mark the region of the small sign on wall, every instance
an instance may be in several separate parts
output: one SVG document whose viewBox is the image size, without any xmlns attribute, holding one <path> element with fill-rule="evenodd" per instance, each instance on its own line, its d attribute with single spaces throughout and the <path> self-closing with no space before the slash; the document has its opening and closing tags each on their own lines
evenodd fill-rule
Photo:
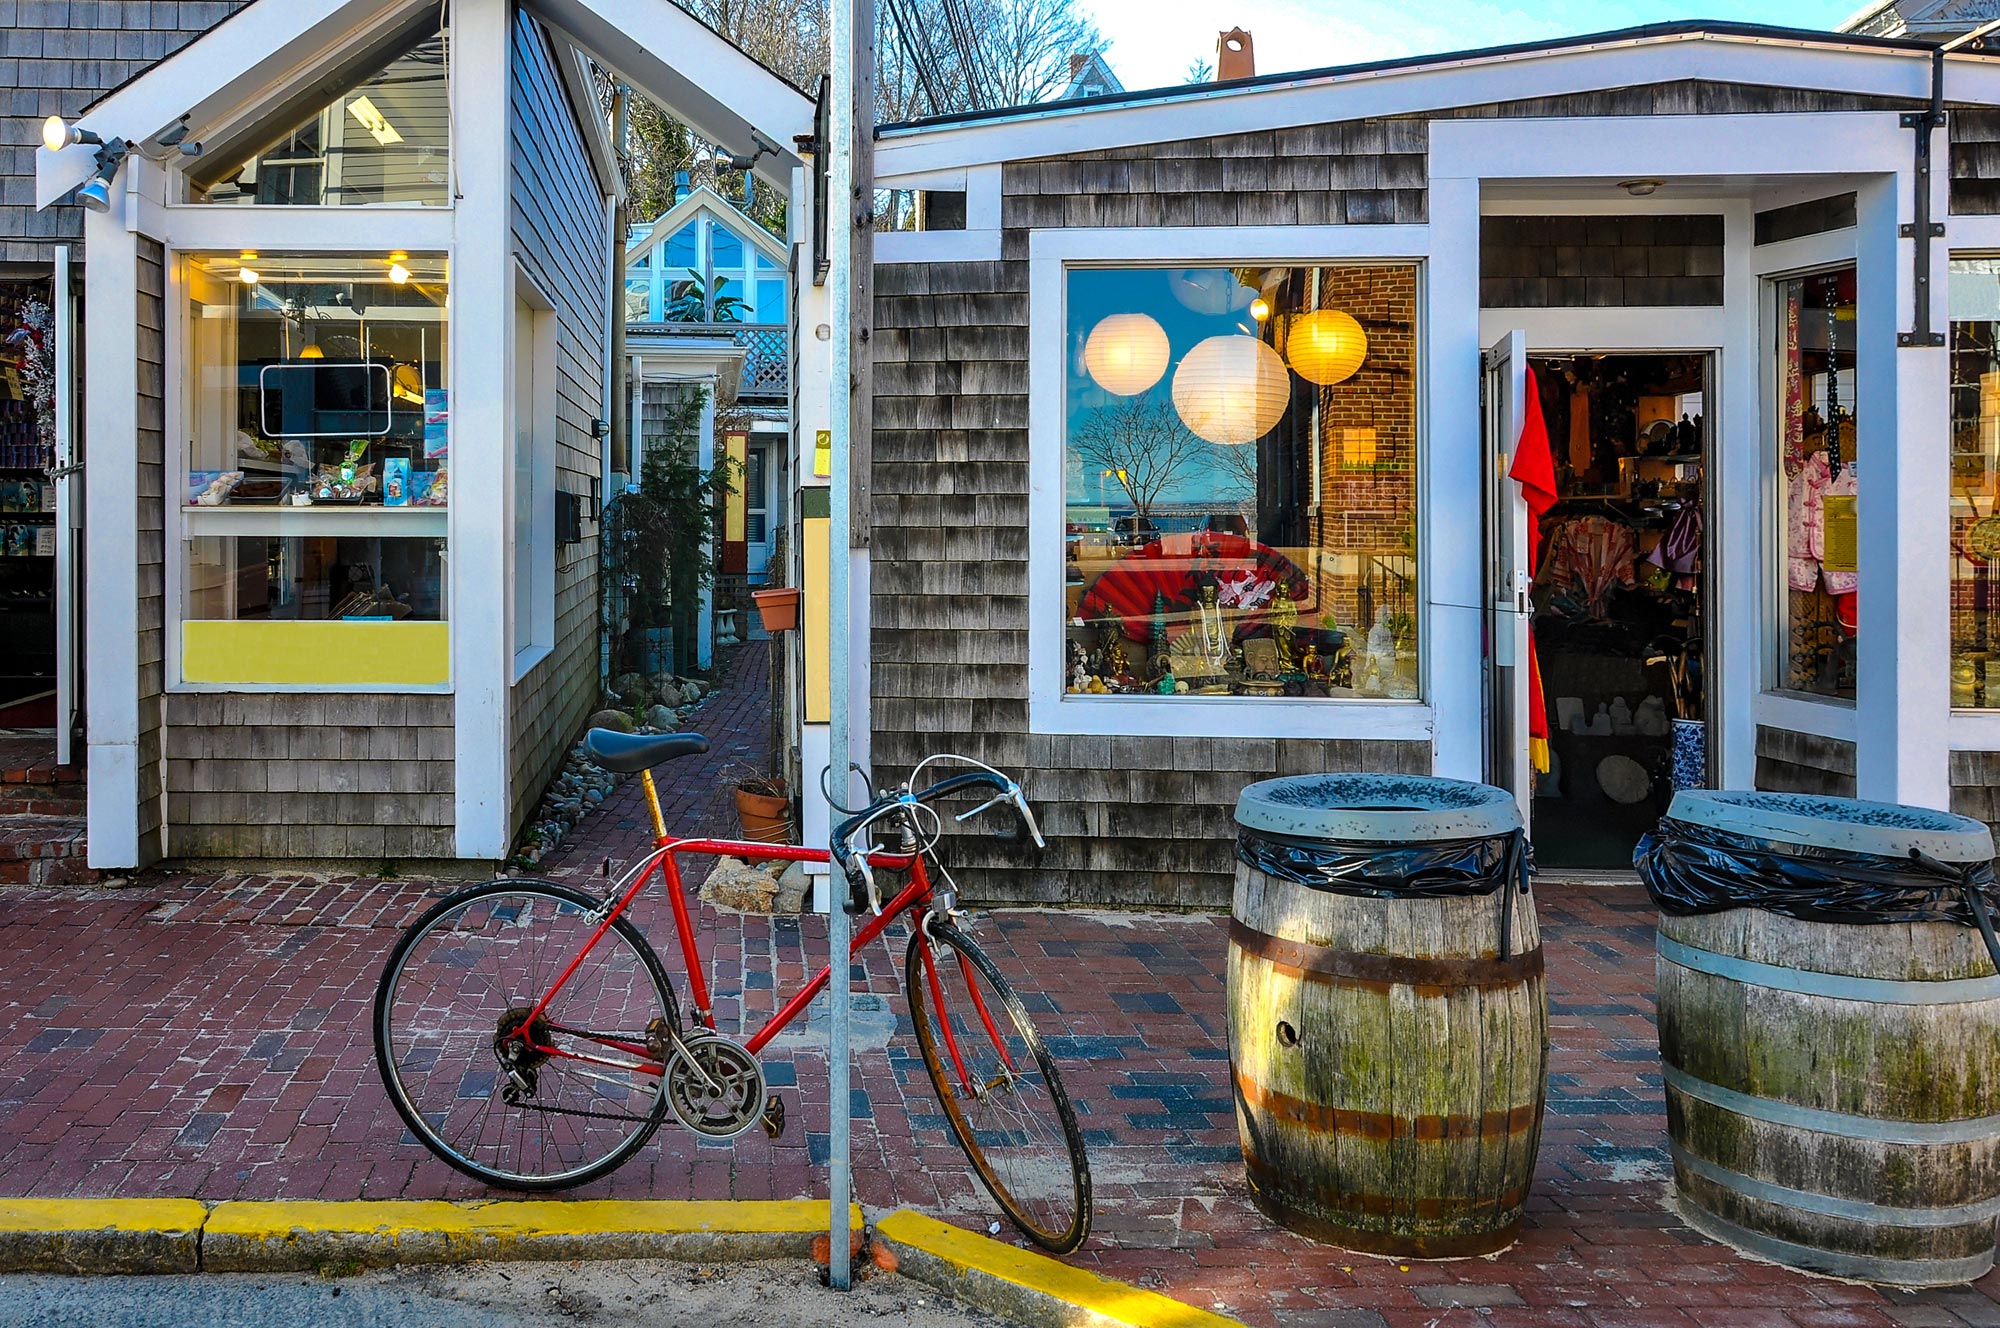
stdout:
<svg viewBox="0 0 2000 1328">
<path fill-rule="evenodd" d="M 815 435 L 812 475 L 816 478 L 830 478 L 832 469 L 831 430 L 818 430 Z"/>
</svg>

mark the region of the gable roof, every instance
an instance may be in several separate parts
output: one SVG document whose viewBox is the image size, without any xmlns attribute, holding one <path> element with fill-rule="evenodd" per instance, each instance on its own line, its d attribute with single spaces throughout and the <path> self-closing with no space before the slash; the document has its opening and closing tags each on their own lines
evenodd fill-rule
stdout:
<svg viewBox="0 0 2000 1328">
<path fill-rule="evenodd" d="M 1464 51 L 1109 95 L 1101 97 L 933 117 L 879 128 L 879 180 L 1002 162 L 1348 120 L 1399 116 L 1692 80 L 1859 94 L 1915 104 L 1929 100 L 1934 46 L 1925 42 L 1711 21 L 1690 21 Z M 1946 98 L 1978 105 L 2000 105 L 2000 59 L 1969 51 L 1946 56 Z"/>
<path fill-rule="evenodd" d="M 273 107 L 326 79 L 390 33 L 437 12 L 437 0 L 256 0 L 89 106 L 78 122 L 104 136 L 144 142 L 187 115 L 192 138 L 225 139 Z M 785 190 L 799 161 L 792 137 L 811 130 L 813 101 L 668 0 L 522 0 L 565 41 L 587 52 L 707 139 L 747 153 L 760 140 L 776 151 L 759 162 L 758 174 Z M 37 207 L 47 207 L 90 177 L 95 149 L 79 144 L 55 153 L 37 147 Z M 708 88 L 726 89 L 726 102 Z"/>
<path fill-rule="evenodd" d="M 689 195 L 654 221 L 645 238 L 627 247 L 627 263 L 639 261 L 704 211 L 723 224 L 732 232 L 743 238 L 782 270 L 789 265 L 787 249 L 761 225 L 726 198 L 706 184 L 693 189 Z"/>
</svg>

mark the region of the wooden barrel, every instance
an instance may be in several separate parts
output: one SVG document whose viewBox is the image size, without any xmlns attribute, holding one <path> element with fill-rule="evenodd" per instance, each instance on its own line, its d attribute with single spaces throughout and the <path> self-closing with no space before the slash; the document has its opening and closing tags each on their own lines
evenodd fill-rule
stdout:
<svg viewBox="0 0 2000 1328">
<path fill-rule="evenodd" d="M 1831 1275 L 1902 1285 L 1944 1285 L 1973 1280 L 1993 1268 L 2000 1203 L 2000 980 L 1977 929 L 1941 922 L 1861 925 L 1804 921 L 1752 907 L 1696 916 L 1661 916 L 1658 935 L 1658 1025 L 1679 1207 L 1690 1226 L 1760 1257 Z M 1904 857 L 1912 843 L 1939 860 L 1959 863 L 1993 856 L 1991 834 L 1981 823 L 1930 811 L 1834 799 L 1689 791 L 1676 796 L 1663 835 L 1678 821 L 1758 836 L 1780 844 L 1811 845 Z"/>
<path fill-rule="evenodd" d="M 1268 781 L 1245 790 L 1236 813 L 1244 834 L 1237 868 L 1227 979 L 1231 1054 L 1239 1133 L 1253 1199 L 1270 1218 L 1309 1237 L 1357 1250 L 1408 1257 L 1450 1258 L 1490 1253 L 1514 1242 L 1532 1177 L 1542 1123 L 1548 1043 L 1542 955 L 1532 895 L 1508 885 L 1487 895 L 1381 898 L 1341 892 L 1259 867 L 1259 844 L 1375 843 L 1391 849 L 1443 840 L 1508 836 L 1521 824 L 1513 798 L 1497 788 L 1457 781 L 1374 776 L 1318 776 Z M 1508 911 L 1506 954 L 1502 952 L 1502 906 Z"/>
</svg>

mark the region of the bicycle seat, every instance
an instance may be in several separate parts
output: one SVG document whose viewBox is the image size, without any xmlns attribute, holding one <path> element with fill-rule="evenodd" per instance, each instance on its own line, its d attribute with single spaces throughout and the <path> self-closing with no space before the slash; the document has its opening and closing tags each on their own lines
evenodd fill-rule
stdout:
<svg viewBox="0 0 2000 1328">
<path fill-rule="evenodd" d="M 623 734 L 609 729 L 593 728 L 586 734 L 585 745 L 590 758 L 599 766 L 614 773 L 631 774 L 656 767 L 679 757 L 706 753 L 709 749 L 708 740 L 701 734 L 688 732 L 654 735 Z"/>
</svg>

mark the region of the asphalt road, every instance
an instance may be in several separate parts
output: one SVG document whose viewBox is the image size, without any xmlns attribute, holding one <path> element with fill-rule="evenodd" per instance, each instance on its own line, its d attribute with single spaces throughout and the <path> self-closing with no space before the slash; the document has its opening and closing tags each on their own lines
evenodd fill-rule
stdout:
<svg viewBox="0 0 2000 1328">
<path fill-rule="evenodd" d="M 962 1307 L 919 1283 L 879 1273 L 843 1295 L 822 1288 L 817 1270 L 802 1261 L 709 1266 L 636 1260 L 595 1263 L 534 1263 L 417 1267 L 326 1279 L 304 1274 L 111 1277 L 0 1275 L 0 1325 L 39 1328 L 353 1328 L 409 1325 L 433 1328 L 555 1328 L 617 1324 L 629 1328 L 854 1328 L 907 1324 L 912 1328 L 1003 1328 L 1004 1321 Z"/>
</svg>

